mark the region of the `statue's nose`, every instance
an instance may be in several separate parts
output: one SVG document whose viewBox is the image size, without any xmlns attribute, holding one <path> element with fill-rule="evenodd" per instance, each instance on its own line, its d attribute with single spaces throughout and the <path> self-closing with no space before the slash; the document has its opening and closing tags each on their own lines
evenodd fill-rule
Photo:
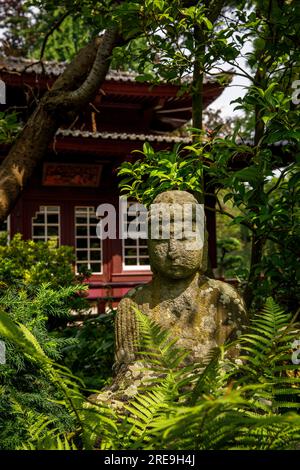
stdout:
<svg viewBox="0 0 300 470">
<path fill-rule="evenodd" d="M 178 255 L 177 245 L 175 240 L 173 239 L 169 239 L 168 254 L 169 258 L 173 259 L 177 257 Z"/>
</svg>

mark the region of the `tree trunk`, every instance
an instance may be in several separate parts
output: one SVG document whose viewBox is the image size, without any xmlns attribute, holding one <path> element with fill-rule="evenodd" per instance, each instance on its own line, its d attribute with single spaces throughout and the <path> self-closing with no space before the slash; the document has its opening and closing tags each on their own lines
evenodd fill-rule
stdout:
<svg viewBox="0 0 300 470">
<path fill-rule="evenodd" d="M 120 40 L 116 28 L 107 29 L 102 38 L 96 38 L 81 50 L 54 84 L 52 88 L 42 98 L 36 109 L 30 117 L 0 168 L 0 223 L 5 220 L 13 208 L 21 192 L 29 180 L 36 166 L 46 153 L 48 147 L 61 123 L 62 117 L 66 116 L 70 111 L 77 111 L 88 104 L 98 90 L 104 80 L 110 65 L 112 49 Z"/>
<path fill-rule="evenodd" d="M 195 25 L 194 32 L 194 40 L 195 52 L 193 72 L 192 93 L 192 124 L 194 131 L 193 142 L 195 143 L 201 139 L 201 135 L 200 133 L 203 129 L 203 89 L 204 79 L 205 57 L 205 47 L 207 35 L 207 31 L 204 26 Z M 206 2 L 207 11 L 206 14 L 210 21 L 214 23 L 220 15 L 221 11 L 225 4 L 224 0 L 217 0 L 213 2 Z M 205 191 L 205 185 L 207 177 L 204 170 L 203 171 L 201 184 L 202 188 L 202 195 L 194 194 L 198 201 L 198 202 L 205 205 L 209 205 L 206 200 L 207 199 L 204 195 Z M 208 256 L 208 262 L 207 275 L 214 277 L 212 269 L 212 260 L 210 256 Z M 199 129 L 199 134 L 195 133 L 195 129 Z M 216 243 L 216 239 L 212 242 Z M 211 188 L 210 191 L 214 191 Z M 208 246 L 206 248 L 208 251 Z"/>
<path fill-rule="evenodd" d="M 194 41 L 195 53 L 193 70 L 192 93 L 192 116 L 193 138 L 193 142 L 196 143 L 200 141 L 201 137 L 203 114 L 203 91 L 204 69 L 204 59 L 205 51 L 204 32 L 197 24 L 194 29 Z M 197 193 L 195 196 L 200 204 L 204 204 L 204 177 L 202 174 L 201 188 L 202 186 L 202 194 Z M 199 133 L 195 130 L 199 130 Z"/>
<path fill-rule="evenodd" d="M 251 255 L 250 268 L 247 283 L 243 295 L 248 312 L 252 305 L 254 298 L 256 288 L 259 282 L 260 273 L 257 273 L 257 267 L 262 258 L 265 240 L 262 236 L 257 234 L 257 230 L 254 230 L 252 234 Z M 255 122 L 254 145 L 258 146 L 264 134 L 264 123 L 261 118 L 261 107 L 257 104 L 255 107 Z M 259 60 L 256 72 L 254 82 L 256 86 L 264 86 L 266 71 Z M 263 171 L 262 172 L 262 180 L 258 181 L 256 189 L 256 201 L 259 203 L 264 192 Z M 252 210 L 258 213 L 258 210 L 255 206 Z"/>
</svg>

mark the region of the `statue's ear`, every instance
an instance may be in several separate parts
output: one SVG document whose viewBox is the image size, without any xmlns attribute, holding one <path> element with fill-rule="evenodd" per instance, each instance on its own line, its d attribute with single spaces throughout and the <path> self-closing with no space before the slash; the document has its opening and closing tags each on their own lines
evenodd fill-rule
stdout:
<svg viewBox="0 0 300 470">
<path fill-rule="evenodd" d="M 203 248 L 202 261 L 201 270 L 204 274 L 207 271 L 208 267 L 208 232 L 206 228 L 204 230 L 204 243 Z"/>
</svg>

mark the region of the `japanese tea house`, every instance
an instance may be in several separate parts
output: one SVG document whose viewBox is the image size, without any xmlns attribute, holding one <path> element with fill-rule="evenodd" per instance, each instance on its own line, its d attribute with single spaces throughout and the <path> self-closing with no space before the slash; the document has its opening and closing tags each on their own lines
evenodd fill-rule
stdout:
<svg viewBox="0 0 300 470">
<path fill-rule="evenodd" d="M 178 142 L 188 143 L 189 139 L 180 136 L 178 129 L 192 118 L 191 98 L 188 93 L 178 94 L 179 86 L 163 83 L 154 86 L 136 81 L 134 72 L 111 71 L 94 101 L 76 119 L 70 127 L 59 129 L 43 161 L 36 170 L 29 185 L 23 191 L 7 222 L 7 228 L 11 237 L 18 232 L 22 233 L 24 238 L 45 242 L 50 236 L 57 236 L 60 244 L 74 246 L 77 270 L 83 265 L 93 273 L 89 279 L 89 297 L 98 303 L 102 311 L 106 299 L 112 297 L 117 301 L 133 285 L 149 281 L 151 277 L 145 240 L 98 240 L 96 233 L 96 208 L 103 203 L 113 204 L 118 212 L 119 192 L 116 171 L 122 161 L 133 158 L 131 152 L 142 148 L 143 142 L 148 142 L 156 149 L 170 149 Z M 64 64 L 48 62 L 42 68 L 40 64 L 20 58 L 0 58 L 0 76 L 2 87 L 6 89 L 6 104 L 0 104 L 0 111 L 16 107 L 21 110 L 24 122 L 32 111 L 35 99 L 50 87 L 64 68 Z M 211 266 L 216 267 L 215 220 L 213 212 L 207 212 L 207 222 L 209 237 L 209 251 Z M 204 103 L 206 107 L 220 95 L 223 89 L 217 82 L 206 80 L 204 86 Z M 0 160 L 9 152 L 9 145 L 3 143 L 0 147 Z M 206 205 L 215 204 L 208 199 Z"/>
</svg>

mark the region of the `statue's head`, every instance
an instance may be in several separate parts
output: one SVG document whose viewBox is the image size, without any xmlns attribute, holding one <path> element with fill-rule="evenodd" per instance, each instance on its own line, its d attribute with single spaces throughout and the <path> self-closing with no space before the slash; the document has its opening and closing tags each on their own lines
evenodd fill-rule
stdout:
<svg viewBox="0 0 300 470">
<path fill-rule="evenodd" d="M 153 273 L 159 273 L 165 277 L 175 279 L 183 279 L 191 276 L 198 271 L 202 272 L 206 272 L 206 241 L 205 218 L 203 205 L 199 204 L 192 194 L 185 191 L 173 190 L 175 191 L 167 191 L 157 196 L 150 207 L 149 216 L 150 221 L 148 246 L 149 250 L 150 263 Z"/>
</svg>

